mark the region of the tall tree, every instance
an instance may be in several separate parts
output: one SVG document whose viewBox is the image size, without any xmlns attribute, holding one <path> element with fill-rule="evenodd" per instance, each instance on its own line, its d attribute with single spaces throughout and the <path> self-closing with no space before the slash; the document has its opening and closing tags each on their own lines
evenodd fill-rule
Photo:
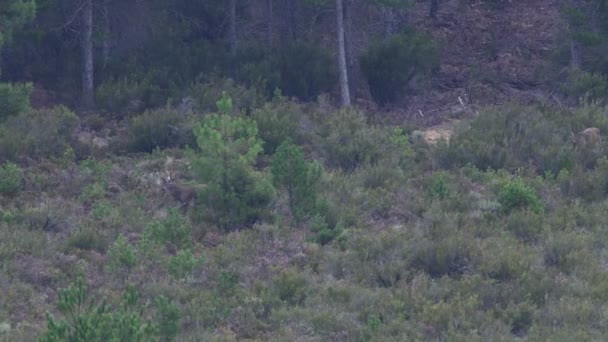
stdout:
<svg viewBox="0 0 608 342">
<path fill-rule="evenodd" d="M 82 13 L 81 12 L 82 17 L 83 29 L 81 33 L 81 40 L 83 56 L 82 83 L 82 104 L 83 108 L 88 110 L 94 108 L 94 81 L 93 48 L 93 42 L 92 38 L 93 30 L 93 5 L 92 0 L 85 0 L 83 4 Z"/>
<path fill-rule="evenodd" d="M 236 56 L 237 50 L 237 32 L 236 25 L 237 27 L 236 20 L 236 0 L 230 0 L 229 3 L 229 39 L 230 53 L 233 58 Z"/>
<path fill-rule="evenodd" d="M 344 11 L 343 0 L 336 0 L 336 7 L 338 51 L 340 82 L 341 94 L 342 106 L 349 106 L 351 105 L 349 84 L 348 79 L 348 73 L 346 59 L 345 41 L 344 26 Z"/>
</svg>

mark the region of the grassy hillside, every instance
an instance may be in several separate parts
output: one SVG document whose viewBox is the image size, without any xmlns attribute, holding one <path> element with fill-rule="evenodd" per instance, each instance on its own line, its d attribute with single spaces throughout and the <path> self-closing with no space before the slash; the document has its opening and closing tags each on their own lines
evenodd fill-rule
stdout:
<svg viewBox="0 0 608 342">
<path fill-rule="evenodd" d="M 241 199 L 259 191 L 243 185 L 252 176 L 255 184 L 268 183 L 267 196 L 234 203 L 257 210 L 237 225 L 224 225 L 222 214 L 235 221 L 239 212 L 212 202 L 226 197 L 208 190 L 214 187 L 204 159 L 216 152 L 202 132 L 218 114 L 180 114 L 167 107 L 115 125 L 93 116 L 76 117 L 65 109 L 22 114 L 1 126 L 11 139 L 0 139 L 5 162 L 1 170 L 0 248 L 2 297 L 0 304 L 0 340 L 61 340 L 61 329 L 47 325 L 47 313 L 74 328 L 74 314 L 102 324 L 100 328 L 90 324 L 86 340 L 106 340 L 100 332 L 109 329 L 130 337 L 188 340 L 367 341 L 406 340 L 493 341 L 499 340 L 564 341 L 602 340 L 606 333 L 608 190 L 608 144 L 604 141 L 573 149 L 571 133 L 595 126 L 608 133 L 608 117 L 604 107 L 586 106 L 575 110 L 509 105 L 488 108 L 457 126 L 449 143 L 427 144 L 415 128 L 385 125 L 357 110 L 337 110 L 324 103 L 301 105 L 279 97 L 246 114 L 238 110 L 239 98 L 232 109 L 226 101 L 218 103 L 227 124 L 239 118 L 250 125 L 249 133 L 266 142 L 249 163 L 234 167 L 241 172 L 229 185 Z M 317 165 L 317 180 L 307 185 L 307 196 L 314 192 L 314 205 L 303 208 L 297 221 L 288 188 L 279 184 L 274 166 L 280 142 L 288 137 L 303 150 L 304 165 Z M 170 174 L 199 193 L 194 205 L 183 205 L 164 189 L 162 179 Z M 107 312 L 69 306 L 84 283 L 88 291 L 85 303 L 107 303 Z M 250 152 L 255 144 L 217 145 L 220 152 L 227 146 L 235 147 L 230 154 Z M 63 128 L 79 126 L 75 136 L 61 134 Z M 162 147 L 145 154 L 149 140 Z M 287 179 L 296 180 L 298 171 L 292 168 Z M 116 322 L 130 322 L 119 330 Z"/>
</svg>

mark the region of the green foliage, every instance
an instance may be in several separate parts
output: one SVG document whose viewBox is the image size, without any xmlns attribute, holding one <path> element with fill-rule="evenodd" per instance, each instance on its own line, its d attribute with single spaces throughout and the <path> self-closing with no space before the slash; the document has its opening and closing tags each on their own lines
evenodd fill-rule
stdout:
<svg viewBox="0 0 608 342">
<path fill-rule="evenodd" d="M 17 165 L 10 162 L 8 162 L 3 165 L 0 165 L 0 194 L 14 194 L 21 190 L 23 182 L 23 177 L 21 168 Z"/>
<path fill-rule="evenodd" d="M 306 299 L 306 290 L 307 286 L 305 277 L 291 270 L 285 270 L 273 279 L 273 286 L 276 293 L 281 300 L 286 302 L 291 305 L 299 305 Z"/>
<path fill-rule="evenodd" d="M 101 83 L 96 89 L 96 102 L 100 107 L 117 114 L 130 114 L 155 106 L 160 106 L 169 95 L 154 80 L 149 77 L 137 80 L 133 77 L 126 76 L 117 79 L 111 78 Z"/>
<path fill-rule="evenodd" d="M 172 208 L 167 211 L 167 217 L 162 219 L 155 219 L 148 225 L 144 231 L 141 243 L 146 247 L 151 248 L 157 244 L 163 245 L 167 243 L 170 243 L 181 249 L 190 247 L 192 243 L 192 227 L 184 217 L 180 215 L 178 210 Z M 153 252 L 153 250 L 149 250 L 149 252 Z"/>
<path fill-rule="evenodd" d="M 192 126 L 186 117 L 177 112 L 177 110 L 167 106 L 165 109 L 147 111 L 140 115 L 132 118 L 129 128 L 129 145 L 131 150 L 135 152 L 151 152 L 156 149 L 160 149 L 172 147 L 182 147 L 189 144 L 192 145 L 194 141 L 192 134 Z"/>
<path fill-rule="evenodd" d="M 272 101 L 267 103 L 262 107 L 253 112 L 252 117 L 256 121 L 260 137 L 264 142 L 264 152 L 269 155 L 273 154 L 279 145 L 289 138 L 297 140 L 299 135 L 298 128 L 303 115 L 302 109 L 296 104 L 286 99 L 280 92 L 276 92 Z"/>
<path fill-rule="evenodd" d="M 289 199 L 289 206 L 296 222 L 298 222 L 310 215 L 314 214 L 316 208 L 319 184 L 322 174 L 322 168 L 320 164 L 316 162 L 309 163 L 304 159 L 304 155 L 302 149 L 289 140 L 281 144 L 274 155 L 271 169 L 274 181 L 276 186 L 284 188 L 287 192 Z"/>
<path fill-rule="evenodd" d="M 436 44 L 429 36 L 419 33 L 411 33 L 398 35 L 372 45 L 361 58 L 361 69 L 367 79 L 372 97 L 380 104 L 385 104 L 396 101 L 408 88 L 413 80 L 425 78 L 438 67 L 439 59 L 438 48 Z"/>
<path fill-rule="evenodd" d="M 110 259 L 110 267 L 114 270 L 118 270 L 124 267 L 128 270 L 132 269 L 137 263 L 137 258 L 133 249 L 127 240 L 124 235 L 120 234 L 114 243 L 110 247 L 108 251 L 108 256 Z"/>
<path fill-rule="evenodd" d="M 186 95 L 193 99 L 193 110 L 197 113 L 207 113 L 214 112 L 217 108 L 217 100 L 222 97 L 224 93 L 229 97 L 233 103 L 230 113 L 234 110 L 242 110 L 250 112 L 262 106 L 266 99 L 264 94 L 261 93 L 260 90 L 254 87 L 247 87 L 240 84 L 229 78 L 224 78 L 216 76 L 199 80 L 191 84 L 189 88 L 185 91 Z"/>
<path fill-rule="evenodd" d="M 597 73 L 593 73 L 580 70 L 569 70 L 568 77 L 562 89 L 565 95 L 578 101 L 585 102 L 604 103 L 608 89 L 608 80 L 607 76 Z"/>
<path fill-rule="evenodd" d="M 57 307 L 65 318 L 57 321 L 52 315 L 48 315 L 47 331 L 38 340 L 42 342 L 65 341 L 143 341 L 159 340 L 161 336 L 167 340 L 174 338 L 176 334 L 175 327 L 179 317 L 177 310 L 166 301 L 159 301 L 160 324 L 150 322 L 143 312 L 143 308 L 139 301 L 139 296 L 134 287 L 128 287 L 120 304 L 113 308 L 104 301 L 100 304 L 88 298 L 88 292 L 84 280 L 80 279 L 67 288 L 59 290 Z"/>
<path fill-rule="evenodd" d="M 2 6 L 0 9 L 0 22 L 2 22 L 2 32 L 0 32 L 0 50 L 5 42 L 11 42 L 13 31 L 19 28 L 34 18 L 36 11 L 36 4 L 35 0 L 9 0 L 7 1 L 3 1 Z M 3 102 L 0 96 L 0 103 Z M 1 83 L 0 87 L 2 87 Z"/>
<path fill-rule="evenodd" d="M 258 131 L 255 121 L 240 117 L 233 117 L 228 114 L 232 108 L 231 99 L 225 94 L 218 103 L 218 107 L 223 113 L 206 116 L 194 129 L 199 150 L 197 153 L 191 152 L 193 170 L 200 182 L 207 185 L 201 192 L 208 218 L 226 230 L 234 229 L 242 225 L 250 225 L 268 216 L 268 205 L 273 195 L 273 188 L 266 176 L 254 170 L 253 165 L 262 149 L 262 142 L 258 137 Z"/>
<path fill-rule="evenodd" d="M 75 233 L 68 238 L 67 247 L 84 250 L 94 250 L 98 252 L 104 252 L 107 248 L 107 242 L 103 236 L 98 232 L 94 229 L 90 228 L 84 228 Z"/>
<path fill-rule="evenodd" d="M 510 212 L 514 209 L 527 208 L 538 214 L 543 211 L 542 203 L 535 190 L 529 186 L 520 178 L 515 178 L 515 179 L 506 183 L 502 189 L 498 196 L 498 200 L 506 212 Z"/>
<path fill-rule="evenodd" d="M 30 110 L 30 95 L 33 88 L 31 83 L 21 84 L 0 83 L 0 120 Z"/>
<path fill-rule="evenodd" d="M 340 236 L 344 232 L 340 224 L 337 224 L 333 226 L 330 226 L 327 221 L 326 217 L 318 214 L 311 218 L 309 224 L 309 228 L 315 235 L 312 240 L 324 246 Z"/>
<path fill-rule="evenodd" d="M 16 160 L 18 157 L 26 155 L 33 158 L 38 157 L 50 158 L 55 157 L 61 157 L 66 150 L 75 143 L 73 132 L 78 124 L 78 119 L 76 115 L 65 107 L 60 106 L 50 109 L 27 111 L 15 116 L 9 117 L 0 127 L 0 159 L 9 160 Z"/>
<path fill-rule="evenodd" d="M 378 128 L 368 125 L 366 116 L 362 112 L 351 109 L 345 109 L 336 113 L 323 123 L 320 134 L 322 139 L 321 143 L 327 165 L 331 167 L 340 168 L 347 171 L 352 171 L 360 166 L 368 164 L 374 164 L 385 156 L 382 148 L 383 142 L 386 138 Z"/>
<path fill-rule="evenodd" d="M 187 249 L 178 251 L 176 255 L 172 257 L 169 261 L 168 268 L 169 273 L 176 279 L 183 279 L 187 277 L 191 274 L 195 267 L 201 264 L 203 260 L 198 258 L 193 254 L 191 250 Z"/>
</svg>

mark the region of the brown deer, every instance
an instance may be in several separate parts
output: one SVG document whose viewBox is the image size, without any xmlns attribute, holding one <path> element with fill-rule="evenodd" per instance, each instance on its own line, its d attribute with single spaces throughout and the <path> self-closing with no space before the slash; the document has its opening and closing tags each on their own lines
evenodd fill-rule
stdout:
<svg viewBox="0 0 608 342">
<path fill-rule="evenodd" d="M 168 191 L 175 200 L 180 203 L 180 209 L 185 210 L 189 207 L 193 206 L 196 200 L 197 196 L 197 189 L 201 187 L 194 185 L 188 185 L 180 184 L 174 180 L 169 172 L 166 178 L 161 177 L 162 184 L 164 188 Z"/>
<path fill-rule="evenodd" d="M 601 144 L 601 133 L 599 129 L 595 127 L 591 127 L 583 130 L 575 135 L 572 132 L 572 141 L 574 150 L 586 149 Z"/>
</svg>

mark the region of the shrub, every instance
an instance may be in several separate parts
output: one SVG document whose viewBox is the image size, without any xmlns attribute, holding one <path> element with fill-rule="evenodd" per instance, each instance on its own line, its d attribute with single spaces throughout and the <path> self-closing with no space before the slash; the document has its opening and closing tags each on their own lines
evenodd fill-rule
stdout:
<svg viewBox="0 0 608 342">
<path fill-rule="evenodd" d="M 123 115 L 135 113 L 153 107 L 163 105 L 172 92 L 168 89 L 164 88 L 159 85 L 160 83 L 156 81 L 153 72 L 142 77 L 126 76 L 118 78 L 111 78 L 101 83 L 96 89 L 96 97 L 97 105 L 114 113 Z"/>
<path fill-rule="evenodd" d="M 0 83 L 0 120 L 7 118 L 7 117 L 16 115 L 29 110 L 30 108 L 30 95 L 33 88 L 31 83 L 21 84 Z"/>
<path fill-rule="evenodd" d="M 604 75 L 596 73 L 592 73 L 580 70 L 569 70 L 568 77 L 562 89 L 565 95 L 572 98 L 576 101 L 589 102 L 601 102 L 605 101 L 606 95 L 608 92 L 608 78 Z"/>
<path fill-rule="evenodd" d="M 217 104 L 223 114 L 208 115 L 194 130 L 200 152 L 196 153 L 191 151 L 190 156 L 192 160 L 193 169 L 200 182 L 207 185 L 201 192 L 202 201 L 205 206 L 207 218 L 227 230 L 235 229 L 240 225 L 248 226 L 269 215 L 268 206 L 273 196 L 274 190 L 266 176 L 254 170 L 253 165 L 257 157 L 262 150 L 262 142 L 258 137 L 257 127 L 255 121 L 240 117 L 233 117 L 228 114 L 232 109 L 232 100 L 225 94 Z"/>
<path fill-rule="evenodd" d="M 0 167 L 0 194 L 12 194 L 17 193 L 21 189 L 23 182 L 22 170 L 19 166 L 10 162 L 8 162 L 1 166 Z"/>
<path fill-rule="evenodd" d="M 179 252 L 169 260 L 168 269 L 170 275 L 177 279 L 181 279 L 185 278 L 190 275 L 196 266 L 202 263 L 202 259 L 196 258 L 190 249 L 177 251 Z"/>
<path fill-rule="evenodd" d="M 178 248 L 186 248 L 191 246 L 192 242 L 192 226 L 179 214 L 178 210 L 172 208 L 168 210 L 168 216 L 163 219 L 156 219 L 149 224 L 144 231 L 142 241 L 143 247 L 152 247 L 155 244 L 161 244 L 170 243 L 174 245 Z"/>
<path fill-rule="evenodd" d="M 291 270 L 285 270 L 273 279 L 273 285 L 276 293 L 280 299 L 286 302 L 290 305 L 298 305 L 302 303 L 306 297 L 306 291 L 307 285 L 305 277 Z"/>
<path fill-rule="evenodd" d="M 289 101 L 277 91 L 274 98 L 271 102 L 267 102 L 264 106 L 255 110 L 252 116 L 256 122 L 259 130 L 259 136 L 264 142 L 264 152 L 269 155 L 273 154 L 279 145 L 287 139 L 290 138 L 298 141 L 299 134 L 298 130 L 301 117 L 304 115 L 301 108 L 293 102 Z"/>
<path fill-rule="evenodd" d="M 309 163 L 304 159 L 304 155 L 302 149 L 288 140 L 279 146 L 273 158 L 272 167 L 272 173 L 275 185 L 283 188 L 287 191 L 290 209 L 297 223 L 307 216 L 313 214 L 316 208 L 317 202 L 318 187 L 322 172 L 322 166 L 316 162 Z"/>
<path fill-rule="evenodd" d="M 84 229 L 80 230 L 74 234 L 69 238 L 67 243 L 68 247 L 73 248 L 84 250 L 94 250 L 100 252 L 104 252 L 107 247 L 107 243 L 103 236 L 97 232 L 93 229 L 89 228 Z"/>
<path fill-rule="evenodd" d="M 477 116 L 470 124 L 469 128 L 459 127 L 448 144 L 439 144 L 436 153 L 437 163 L 443 167 L 459 167 L 470 164 L 481 170 L 494 169 L 503 169 L 514 170 L 518 168 L 530 168 L 540 174 L 550 171 L 554 174 L 558 174 L 561 169 L 571 169 L 575 162 L 571 141 L 570 121 L 573 114 L 548 111 L 536 108 L 513 106 L 504 107 L 491 109 Z"/>
<path fill-rule="evenodd" d="M 333 225 L 333 226 L 329 224 L 324 216 L 318 214 L 311 218 L 309 225 L 311 231 L 316 234 L 313 238 L 314 241 L 322 245 L 326 245 L 338 237 L 342 234 L 343 230 L 340 224 Z"/>
<path fill-rule="evenodd" d="M 168 341 L 176 337 L 177 331 L 176 327 L 179 320 L 179 311 L 175 305 L 164 299 L 157 300 L 157 313 L 156 322 L 151 322 L 144 312 L 145 307 L 139 303 L 139 296 L 134 287 L 128 287 L 120 303 L 113 308 L 104 301 L 99 304 L 89 298 L 87 289 L 84 280 L 80 279 L 67 288 L 59 290 L 57 306 L 59 311 L 65 318 L 57 321 L 52 315 L 47 314 L 47 330 L 38 340 L 46 342 L 73 341 L 77 342 L 92 341 L 145 341 L 162 339 Z"/>
<path fill-rule="evenodd" d="M 129 128 L 129 141 L 130 149 L 135 152 L 151 152 L 155 149 L 159 149 L 173 147 L 182 147 L 195 141 L 192 135 L 192 128 L 187 118 L 181 115 L 173 108 L 167 107 L 164 109 L 147 111 L 140 115 L 133 118 Z"/>
<path fill-rule="evenodd" d="M 16 116 L 9 117 L 0 128 L 0 159 L 9 160 L 15 160 L 21 156 L 52 158 L 55 157 L 61 157 L 65 152 L 75 142 L 73 134 L 73 130 L 78 126 L 78 117 L 66 107 L 60 106 L 52 109 L 37 110 L 24 112 Z"/>
<path fill-rule="evenodd" d="M 217 100 L 225 94 L 230 98 L 233 104 L 230 110 L 230 115 L 234 111 L 242 110 L 250 112 L 258 108 L 266 101 L 266 97 L 259 90 L 254 87 L 246 87 L 237 83 L 232 79 L 213 76 L 209 78 L 205 78 L 205 82 L 197 80 L 185 91 L 185 95 L 191 97 L 195 102 L 193 110 L 200 113 L 209 113 L 217 111 Z"/>
<path fill-rule="evenodd" d="M 361 69 L 367 79 L 372 97 L 380 104 L 393 103 L 415 78 L 422 78 L 438 67 L 439 61 L 438 49 L 436 44 L 429 36 L 419 33 L 410 33 L 395 36 L 381 42 L 373 44 L 361 57 Z"/>
<path fill-rule="evenodd" d="M 120 234 L 114 243 L 110 247 L 108 251 L 108 255 L 110 259 L 110 266 L 112 270 L 117 270 L 123 267 L 129 270 L 135 266 L 137 262 L 137 258 L 132 248 L 129 244 L 127 240 L 124 235 Z"/>
<path fill-rule="evenodd" d="M 321 139 L 321 144 L 320 149 L 323 151 L 326 162 L 330 167 L 340 168 L 347 171 L 352 171 L 361 165 L 370 164 L 374 164 L 382 158 L 386 156 L 383 144 L 387 140 L 379 128 L 367 125 L 367 119 L 362 112 L 351 109 L 345 109 L 336 113 L 323 123 L 320 133 Z"/>
<path fill-rule="evenodd" d="M 514 209 L 523 208 L 527 208 L 537 214 L 542 212 L 543 210 L 542 204 L 534 189 L 529 186 L 520 178 L 517 178 L 504 184 L 502 189 L 498 196 L 498 201 L 506 212 L 509 212 Z"/>
</svg>

